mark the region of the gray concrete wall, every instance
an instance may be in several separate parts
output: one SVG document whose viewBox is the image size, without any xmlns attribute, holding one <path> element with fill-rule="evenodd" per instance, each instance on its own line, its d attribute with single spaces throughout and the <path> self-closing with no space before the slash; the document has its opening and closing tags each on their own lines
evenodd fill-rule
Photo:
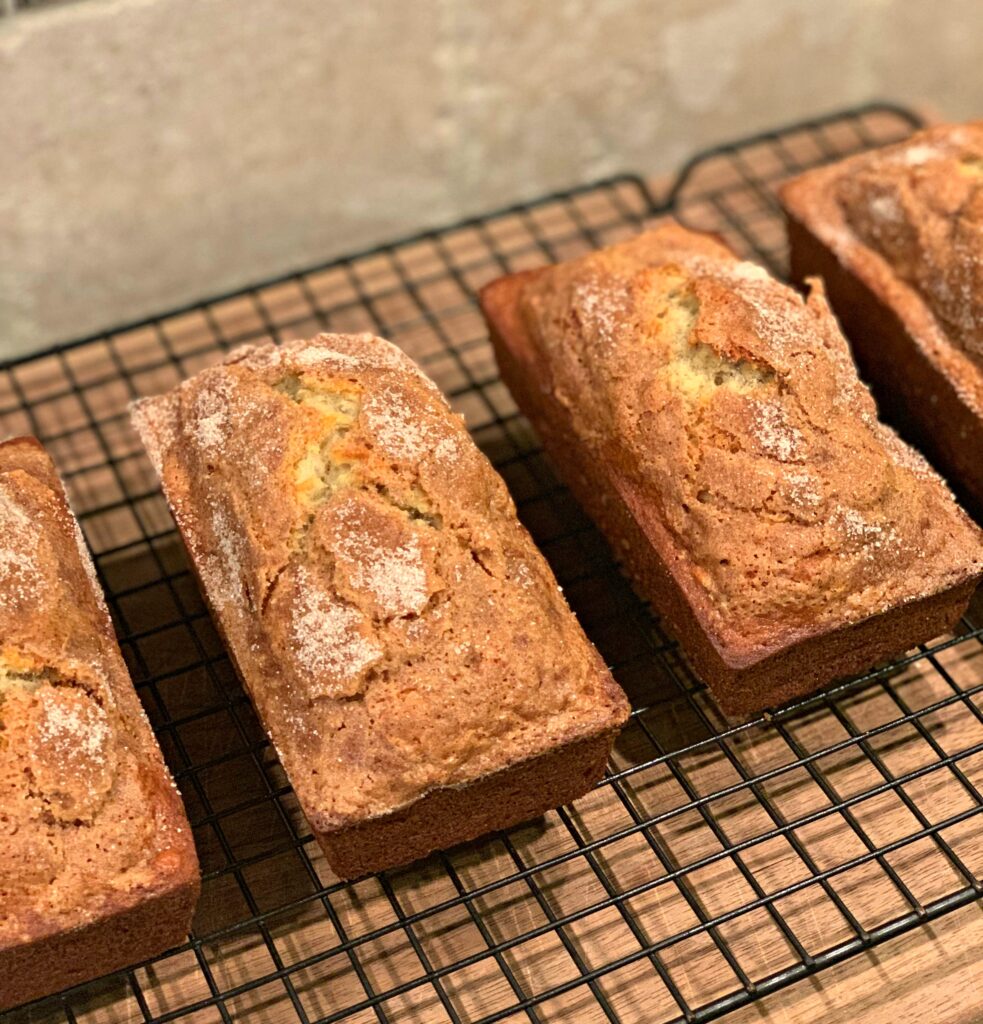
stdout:
<svg viewBox="0 0 983 1024">
<path fill-rule="evenodd" d="M 919 0 L 548 0 L 357 0 L 82 0 L 0 19 L 0 356 L 67 339 L 430 225 L 615 171 L 660 172 L 710 142 L 875 97 L 930 103 L 953 118 L 983 112 L 983 87 L 978 42 L 983 36 L 983 4 L 970 0 L 931 5 Z"/>
</svg>

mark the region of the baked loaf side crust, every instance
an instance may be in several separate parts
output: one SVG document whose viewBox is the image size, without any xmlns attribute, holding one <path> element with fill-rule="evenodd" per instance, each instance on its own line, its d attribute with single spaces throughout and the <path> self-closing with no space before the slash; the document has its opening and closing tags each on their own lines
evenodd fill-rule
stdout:
<svg viewBox="0 0 983 1024">
<path fill-rule="evenodd" d="M 489 285 L 480 295 L 502 374 L 573 492 L 604 531 L 639 591 L 662 612 L 726 712 L 741 716 L 792 699 L 950 629 L 967 603 L 983 569 L 982 537 L 921 458 L 876 420 L 872 400 L 857 379 L 845 344 L 817 286 L 807 303 L 752 264 L 741 263 L 717 240 L 668 225 L 569 264 L 505 277 Z"/>
<path fill-rule="evenodd" d="M 977 518 L 983 518 L 983 309 L 983 121 L 968 125 L 935 127 L 903 142 L 811 171 L 784 185 L 780 196 L 788 221 L 792 279 L 800 281 L 815 273 L 823 276 L 831 303 L 848 337 L 862 375 L 869 381 L 886 418 L 899 424 L 945 475 Z"/>
<path fill-rule="evenodd" d="M 0 863 L 0 1009 L 26 1002 L 156 955 L 185 940 L 200 887 L 194 844 L 183 808 L 125 668 L 87 550 L 51 461 L 37 441 L 23 437 L 0 444 L 0 828 L 4 851 Z"/>
<path fill-rule="evenodd" d="M 549 568 L 516 518 L 507 490 L 432 384 L 396 346 L 368 335 L 322 335 L 308 342 L 244 349 L 168 394 L 136 404 L 133 418 L 156 467 L 214 616 L 315 834 L 339 877 L 350 878 L 416 859 L 431 851 L 516 823 L 581 795 L 600 778 L 614 736 L 627 717 L 628 704 L 562 599 Z"/>
</svg>

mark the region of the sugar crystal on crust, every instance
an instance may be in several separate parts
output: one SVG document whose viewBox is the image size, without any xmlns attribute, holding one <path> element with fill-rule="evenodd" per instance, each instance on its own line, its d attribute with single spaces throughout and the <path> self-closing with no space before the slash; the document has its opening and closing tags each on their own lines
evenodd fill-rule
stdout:
<svg viewBox="0 0 983 1024">
<path fill-rule="evenodd" d="M 767 402 L 761 402 L 753 405 L 752 432 L 766 454 L 784 463 L 798 461 L 804 458 L 806 454 L 804 437 L 801 432 L 790 422 L 784 409 L 778 404 Z"/>
<path fill-rule="evenodd" d="M 234 378 L 217 377 L 211 387 L 200 389 L 196 400 L 197 404 L 196 414 L 199 442 L 205 451 L 217 451 L 221 446 L 230 427 L 229 407 L 235 384 Z"/>
<path fill-rule="evenodd" d="M 296 645 L 296 654 L 301 671 L 313 677 L 325 677 L 328 681 L 326 687 L 316 689 L 317 694 L 326 696 L 351 695 L 359 692 L 362 672 L 382 657 L 382 648 L 367 636 L 365 617 L 355 607 L 343 603 L 315 583 L 305 568 L 297 569 L 297 597 L 292 610 L 292 635 Z"/>
<path fill-rule="evenodd" d="M 375 440 L 386 455 L 405 461 L 413 461 L 421 458 L 431 441 L 424 426 L 416 418 L 399 393 L 389 387 L 369 396 L 366 401 L 366 419 Z"/>
<path fill-rule="evenodd" d="M 349 576 L 351 584 L 359 589 L 368 591 L 387 615 L 392 617 L 420 613 L 429 599 L 428 579 L 419 537 L 411 533 L 397 545 L 384 542 L 374 535 L 361 507 L 353 502 L 348 502 L 337 509 L 337 518 L 344 530 L 334 544 L 336 552 L 343 555 L 352 566 Z"/>
<path fill-rule="evenodd" d="M 36 564 L 35 557 L 39 536 L 39 527 L 20 506 L 11 485 L 0 478 L 0 584 L 0 604 L 15 595 L 22 601 L 29 598 L 31 589 L 40 585 L 40 577 Z"/>
</svg>

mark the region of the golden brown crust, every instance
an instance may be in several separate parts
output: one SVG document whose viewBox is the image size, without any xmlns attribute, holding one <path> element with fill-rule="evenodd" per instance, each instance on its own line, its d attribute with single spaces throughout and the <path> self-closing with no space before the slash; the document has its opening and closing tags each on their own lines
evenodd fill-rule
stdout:
<svg viewBox="0 0 983 1024">
<path fill-rule="evenodd" d="M 668 615 L 704 674 L 730 709 L 745 712 L 818 686 L 852 668 L 863 653 L 845 634 L 858 624 L 937 596 L 909 618 L 927 627 L 950 623 L 983 567 L 981 538 L 922 460 L 879 423 L 819 290 L 806 303 L 754 266 L 740 262 L 719 243 L 669 224 L 636 239 L 562 266 L 504 278 L 486 288 L 481 297 L 503 375 L 578 497 L 610 536 L 642 592 Z M 889 631 L 890 651 L 875 645 L 875 657 L 900 652 L 911 641 L 902 621 Z M 827 663 L 811 663 L 808 644 L 822 639 Z M 783 660 L 803 676 L 792 687 L 781 680 Z"/>
<path fill-rule="evenodd" d="M 905 423 L 932 460 L 964 491 L 975 510 L 983 515 L 983 461 L 978 456 L 983 426 L 983 122 L 928 129 L 903 142 L 806 173 L 782 187 L 781 198 L 788 217 L 793 276 L 823 272 L 835 311 L 843 324 L 861 368 L 886 411 Z"/>
<path fill-rule="evenodd" d="M 532 820 L 550 809 L 567 803 L 591 789 L 602 776 L 618 728 L 614 726 L 610 731 L 559 745 L 538 756 L 515 763 L 463 786 L 436 788 L 419 800 L 393 813 L 354 823 L 345 830 L 329 829 L 317 832 L 333 870 L 342 878 L 354 878 L 393 866 L 393 851 L 398 849 L 400 862 L 410 862 L 431 852 L 502 829 L 507 824 Z"/>
<path fill-rule="evenodd" d="M 900 280 L 910 286 L 928 306 L 954 346 L 962 350 L 983 370 L 983 149 L 983 121 L 972 124 L 932 128 L 901 143 L 854 158 L 848 171 L 841 167 L 833 182 L 835 199 L 853 236 L 886 261 Z"/>
<path fill-rule="evenodd" d="M 89 556 L 50 460 L 35 439 L 16 439 L 0 445 L 0 828 L 4 837 L 0 870 L 0 1008 L 109 971 L 178 943 L 187 932 L 199 885 L 196 855 L 186 817 L 123 663 Z"/>
<path fill-rule="evenodd" d="M 606 746 L 628 712 L 622 695 L 562 600 L 549 569 L 517 521 L 507 491 L 430 381 L 394 345 L 370 336 L 323 335 L 308 342 L 243 350 L 167 395 L 136 404 L 133 418 L 154 461 L 211 605 L 242 676 L 310 821 L 329 854 L 352 844 L 348 831 L 399 817 L 433 792 L 473 785 L 493 774 L 593 736 Z M 474 835 L 466 821 L 448 820 L 431 837 L 435 847 Z M 424 853 L 408 835 L 389 844 L 389 865 Z M 346 876 L 380 864 L 334 854 L 333 864 Z M 515 822 L 503 805 L 499 828 Z"/>
</svg>

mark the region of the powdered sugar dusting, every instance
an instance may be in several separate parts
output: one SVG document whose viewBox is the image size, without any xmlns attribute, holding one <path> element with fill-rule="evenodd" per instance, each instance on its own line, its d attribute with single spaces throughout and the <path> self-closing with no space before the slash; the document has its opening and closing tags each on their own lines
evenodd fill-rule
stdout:
<svg viewBox="0 0 983 1024">
<path fill-rule="evenodd" d="M 853 255 L 857 245 L 856 237 L 847 225 L 831 220 L 819 225 L 818 230 L 822 239 L 836 256 L 847 262 Z"/>
<path fill-rule="evenodd" d="M 132 422 L 144 445 L 158 478 L 163 478 L 163 463 L 165 456 L 176 440 L 176 419 L 171 410 L 171 406 L 175 399 L 176 391 L 170 394 L 150 399 L 140 399 L 132 403 L 129 408 Z"/>
<path fill-rule="evenodd" d="M 785 472 L 783 477 L 786 487 L 788 500 L 793 504 L 808 508 L 818 506 L 822 501 L 821 485 L 817 477 L 805 470 L 791 469 Z"/>
<path fill-rule="evenodd" d="M 937 322 L 942 343 L 964 351 L 978 363 L 983 356 L 983 248 L 981 244 L 980 177 L 983 166 L 983 147 L 978 127 L 963 147 L 950 128 L 893 150 L 885 157 L 876 154 L 868 158 L 857 180 L 845 179 L 850 188 L 839 198 L 845 217 L 861 242 L 883 259 L 899 281 L 913 289 Z M 967 373 L 954 371 L 946 375 L 964 378 Z M 920 333 L 931 331 L 935 325 L 918 327 Z M 966 367 L 972 380 L 975 368 Z M 923 168 L 916 173 L 907 168 Z"/>
<path fill-rule="evenodd" d="M 289 341 L 280 346 L 271 343 L 258 346 L 244 346 L 233 351 L 226 359 L 226 364 L 239 363 L 250 369 L 263 371 L 286 366 L 301 370 L 323 370 L 352 374 L 367 370 L 377 370 L 410 373 L 439 395 L 439 390 L 414 362 L 395 344 L 364 331 L 358 334 L 340 334 L 322 333 L 309 340 Z"/>
<path fill-rule="evenodd" d="M 319 367 L 351 369 L 367 369 L 420 372 L 418 367 L 393 343 L 368 333 L 346 335 L 322 334 L 307 342 L 287 343 L 283 348 L 284 355 L 291 362 L 302 367 Z"/>
<path fill-rule="evenodd" d="M 359 628 L 366 619 L 355 607 L 340 602 L 315 584 L 306 569 L 300 567 L 297 572 L 298 597 L 292 611 L 292 636 L 299 666 L 307 673 L 314 676 L 327 675 L 332 683 L 343 684 L 340 692 L 359 692 L 356 685 L 352 691 L 352 685 L 367 667 L 381 658 L 382 648 L 360 632 Z"/>
<path fill-rule="evenodd" d="M 336 542 L 337 551 L 354 566 L 349 573 L 350 582 L 358 590 L 367 591 L 387 614 L 393 617 L 419 613 L 427 603 L 429 594 L 422 550 L 419 538 L 413 534 L 402 544 L 396 547 L 388 547 L 381 544 L 369 533 L 359 528 L 357 512 L 348 532 Z M 339 515 L 344 523 L 345 515 L 344 511 Z"/>
<path fill-rule="evenodd" d="M 197 442 L 206 454 L 213 453 L 223 444 L 231 427 L 230 406 L 235 388 L 235 378 L 227 373 L 220 373 L 205 378 L 195 398 L 194 407 L 195 431 Z"/>
<path fill-rule="evenodd" d="M 937 146 L 924 142 L 920 142 L 902 149 L 899 160 L 907 166 L 919 166 L 939 156 L 939 151 Z"/>
<path fill-rule="evenodd" d="M 240 364 L 247 368 L 260 371 L 278 368 L 282 365 L 283 358 L 281 347 L 270 343 L 263 345 L 245 345 L 232 350 L 225 360 L 225 365 Z"/>
<path fill-rule="evenodd" d="M 52 745 L 56 751 L 62 750 L 66 753 L 81 752 L 86 759 L 99 763 L 105 763 L 105 748 L 111 734 L 111 729 L 107 713 L 92 700 L 77 700 L 70 702 L 63 700 L 57 692 L 42 691 L 43 716 L 39 726 L 40 737 Z"/>
<path fill-rule="evenodd" d="M 20 600 L 24 600 L 30 591 L 40 585 L 40 577 L 35 561 L 40 536 L 39 527 L 19 504 L 15 494 L 6 482 L 0 480 L 0 588 L 0 604 L 5 602 L 6 594 L 14 593 Z"/>
<path fill-rule="evenodd" d="M 351 369 L 355 370 L 365 368 L 365 360 L 349 353 L 340 352 L 334 349 L 322 345 L 312 344 L 305 348 L 291 353 L 290 358 L 294 364 L 303 368 L 315 368 L 324 367 L 332 369 Z"/>
<path fill-rule="evenodd" d="M 896 199 L 892 195 L 882 194 L 873 197 L 869 203 L 870 210 L 875 218 L 886 223 L 896 224 L 902 220 L 902 212 Z"/>
<path fill-rule="evenodd" d="M 433 453 L 437 461 L 447 463 L 451 462 L 458 458 L 461 454 L 461 446 L 459 436 L 450 434 L 437 442 L 433 449 Z"/>
<path fill-rule="evenodd" d="M 613 282 L 607 281 L 602 285 L 593 280 L 582 280 L 575 284 L 572 294 L 572 301 L 575 309 L 585 330 L 603 344 L 611 344 L 616 338 L 620 327 L 625 322 L 625 311 L 628 305 L 628 296 Z"/>
<path fill-rule="evenodd" d="M 530 569 L 527 563 L 523 561 L 518 563 L 514 571 L 514 577 L 519 586 L 525 589 L 533 589 L 536 582 Z"/>
<path fill-rule="evenodd" d="M 374 556 L 366 560 L 353 577 L 354 584 L 369 590 L 390 614 L 399 615 L 420 612 L 428 599 L 426 575 L 419 540 L 415 536 L 405 544 L 390 551 L 375 549 Z"/>
<path fill-rule="evenodd" d="M 814 332 L 815 328 L 806 311 L 804 301 L 798 293 L 771 277 L 765 269 L 749 261 L 738 261 L 726 259 L 710 259 L 703 255 L 685 256 L 681 262 L 689 272 L 702 276 L 714 278 L 724 283 L 744 302 L 752 314 L 754 330 L 758 337 L 776 351 L 782 351 L 791 343 L 797 343 Z"/>
<path fill-rule="evenodd" d="M 940 479 L 922 455 L 903 441 L 887 426 L 876 421 L 872 425 L 878 434 L 886 452 L 893 462 L 900 468 L 908 471 L 923 479 Z"/>
<path fill-rule="evenodd" d="M 364 419 L 374 439 L 388 456 L 401 460 L 417 461 L 423 457 L 429 446 L 430 439 L 419 418 L 409 407 L 403 395 L 393 388 L 386 388 L 380 391 L 367 395 L 364 404 Z"/>
<path fill-rule="evenodd" d="M 728 266 L 728 272 L 732 279 L 744 282 L 773 285 L 774 281 L 763 267 L 750 261 L 740 261 Z"/>
<path fill-rule="evenodd" d="M 219 610 L 229 605 L 242 606 L 245 594 L 243 564 L 240 556 L 238 535 L 222 507 L 213 505 L 211 509 L 211 523 L 216 545 L 214 550 L 201 553 L 202 576 L 209 598 L 214 606 Z"/>
<path fill-rule="evenodd" d="M 300 348 L 290 349 L 284 353 L 284 358 L 293 368 L 301 371 L 310 370 L 325 370 L 334 374 L 353 376 L 366 371 L 392 371 L 403 375 L 410 373 L 428 388 L 443 398 L 436 386 L 400 349 L 388 342 L 370 335 L 352 336 L 331 336 L 344 343 L 348 351 L 311 342 Z M 366 344 L 352 344 L 357 339 L 361 339 Z"/>
<path fill-rule="evenodd" d="M 788 421 L 785 411 L 776 404 L 759 402 L 754 404 L 754 416 L 751 427 L 753 435 L 766 454 L 782 462 L 795 461 L 803 456 L 805 441 L 800 431 Z"/>
<path fill-rule="evenodd" d="M 886 547 L 897 545 L 900 539 L 893 525 L 869 522 L 858 509 L 838 506 L 834 512 L 833 521 L 843 533 L 849 545 L 863 548 L 865 556 L 871 559 L 883 554 Z"/>
<path fill-rule="evenodd" d="M 225 365 L 238 364 L 248 369 L 263 372 L 285 369 L 300 373 L 323 370 L 329 373 L 354 376 L 366 371 L 390 371 L 404 376 L 408 374 L 421 383 L 446 406 L 446 400 L 432 380 L 395 344 L 364 331 L 359 334 L 336 334 L 322 333 L 312 339 L 289 341 L 279 346 L 272 343 L 258 346 L 243 346 L 233 351 L 225 360 Z"/>
<path fill-rule="evenodd" d="M 735 291 L 753 313 L 753 328 L 760 339 L 768 344 L 773 351 L 781 352 L 808 344 L 816 335 L 816 324 L 807 309 L 801 295 L 765 274 L 761 277 L 736 279 Z"/>
</svg>

